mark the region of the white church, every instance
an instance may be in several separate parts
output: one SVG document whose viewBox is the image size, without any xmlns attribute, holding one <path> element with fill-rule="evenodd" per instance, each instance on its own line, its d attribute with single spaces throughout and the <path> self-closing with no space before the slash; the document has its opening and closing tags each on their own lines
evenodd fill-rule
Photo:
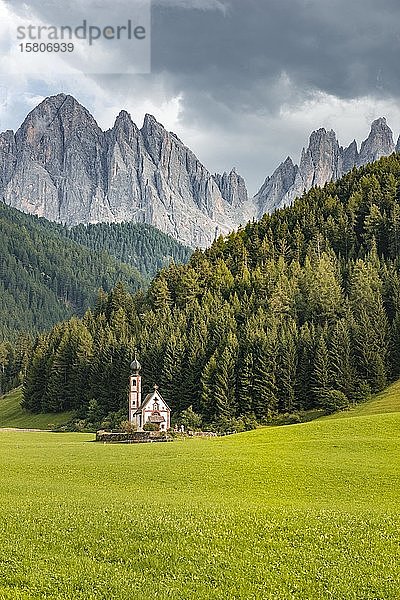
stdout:
<svg viewBox="0 0 400 600">
<path fill-rule="evenodd" d="M 142 402 L 141 377 L 140 373 L 141 366 L 135 355 L 134 361 L 130 365 L 131 370 L 129 390 L 129 421 L 136 425 L 137 431 L 142 431 L 146 423 L 151 423 L 159 427 L 159 430 L 166 432 L 170 427 L 170 414 L 171 412 L 169 407 L 158 390 L 158 386 L 154 384 L 154 391 L 148 394 Z"/>
</svg>

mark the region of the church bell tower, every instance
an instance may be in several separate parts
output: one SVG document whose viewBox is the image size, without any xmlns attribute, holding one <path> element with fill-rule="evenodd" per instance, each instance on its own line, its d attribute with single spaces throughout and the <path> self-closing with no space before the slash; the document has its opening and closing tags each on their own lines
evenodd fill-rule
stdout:
<svg viewBox="0 0 400 600">
<path fill-rule="evenodd" d="M 130 376 L 129 389 L 129 421 L 134 423 L 135 419 L 135 414 L 137 410 L 141 404 L 141 377 L 140 373 L 141 369 L 141 365 L 137 359 L 135 352 L 135 358 L 131 364 L 130 367 L 131 372 Z"/>
</svg>

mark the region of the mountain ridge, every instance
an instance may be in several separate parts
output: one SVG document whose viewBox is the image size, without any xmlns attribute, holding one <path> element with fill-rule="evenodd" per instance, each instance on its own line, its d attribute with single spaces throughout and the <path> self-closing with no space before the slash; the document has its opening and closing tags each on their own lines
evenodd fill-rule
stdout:
<svg viewBox="0 0 400 600">
<path fill-rule="evenodd" d="M 87 109 L 71 96 L 61 94 L 47 98 L 31 111 L 15 134 L 11 130 L 0 134 L 0 193 L 7 205 L 70 226 L 85 223 L 133 221 L 150 224 L 191 246 L 208 246 L 219 233 L 226 233 L 252 216 L 239 213 L 243 202 L 235 197 L 239 191 L 234 186 L 229 189 L 229 202 L 224 198 L 216 180 L 176 135 L 169 132 L 151 115 L 146 114 L 141 130 L 136 126 L 127 111 L 121 111 L 111 129 L 103 132 Z"/>
<path fill-rule="evenodd" d="M 300 197 L 314 187 L 323 187 L 326 183 L 337 180 L 355 167 L 359 167 L 374 162 L 383 156 L 387 156 L 400 149 L 400 136 L 396 148 L 393 139 L 393 132 L 387 125 L 385 117 L 380 117 L 372 122 L 369 135 L 361 144 L 359 149 L 355 139 L 346 147 L 340 146 L 334 129 L 328 131 L 324 128 L 319 128 L 311 133 L 308 146 L 302 150 L 299 165 L 296 165 L 290 157 L 280 164 L 269 178 L 268 176 L 254 198 L 257 209 L 257 217 L 261 219 L 262 215 L 291 204 L 296 197 Z"/>
<path fill-rule="evenodd" d="M 8 130 L 0 134 L 0 198 L 14 208 L 71 226 L 106 222 L 115 223 L 130 221 L 152 225 L 190 247 L 208 247 L 220 234 L 224 235 L 254 219 L 287 205 L 313 187 L 321 187 L 330 181 L 335 181 L 350 170 L 400 150 L 400 136 L 395 147 L 392 132 L 383 116 L 373 121 L 369 135 L 360 145 L 354 140 L 346 147 L 341 146 L 333 129 L 319 128 L 312 132 L 297 164 L 288 156 L 264 182 L 254 197 L 249 197 L 244 179 L 233 169 L 222 174 L 210 172 L 176 134 L 168 131 L 151 114 L 146 114 L 140 129 L 126 110 L 121 110 L 111 128 L 103 131 L 89 111 L 70 95 L 59 94 L 45 99 L 29 113 L 17 131 Z"/>
</svg>

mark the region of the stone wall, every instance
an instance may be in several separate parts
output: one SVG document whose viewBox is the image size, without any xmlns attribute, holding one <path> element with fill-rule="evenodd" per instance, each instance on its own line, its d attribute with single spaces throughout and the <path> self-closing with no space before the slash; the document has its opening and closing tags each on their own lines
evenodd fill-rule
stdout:
<svg viewBox="0 0 400 600">
<path fill-rule="evenodd" d="M 96 432 L 96 441 L 106 443 L 138 443 L 161 442 L 165 442 L 172 441 L 172 437 L 165 433 L 149 431 L 124 433 L 126 432 L 112 432 L 101 430 Z"/>
</svg>

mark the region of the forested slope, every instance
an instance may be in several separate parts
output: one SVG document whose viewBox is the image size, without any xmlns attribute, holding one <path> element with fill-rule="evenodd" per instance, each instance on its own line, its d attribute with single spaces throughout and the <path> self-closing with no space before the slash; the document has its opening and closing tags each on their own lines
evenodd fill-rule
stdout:
<svg viewBox="0 0 400 600">
<path fill-rule="evenodd" d="M 48 328 L 57 322 L 76 314 L 83 314 L 88 307 L 94 305 L 99 289 L 109 290 L 119 281 L 123 281 L 132 292 L 145 284 L 143 278 L 136 268 L 120 262 L 105 252 L 97 253 L 64 236 L 62 227 L 20 212 L 0 202 L 0 338 L 6 339 L 15 337 L 15 331 L 36 331 Z"/>
<path fill-rule="evenodd" d="M 122 281 L 131 292 L 147 285 L 148 281 L 158 270 L 172 261 L 186 263 L 192 251 L 151 226 L 130 223 L 81 226 L 71 229 L 20 212 L 0 202 L 0 339 L 14 339 L 17 331 L 31 332 L 45 329 L 75 314 L 82 315 L 87 308 L 94 305 L 99 288 L 109 291 L 118 281 Z"/>
<path fill-rule="evenodd" d="M 105 251 L 117 259 L 134 267 L 146 278 L 154 276 L 161 268 L 168 266 L 171 262 L 180 263 L 187 263 L 193 250 L 183 245 L 173 238 L 150 225 L 129 222 L 121 223 L 104 223 L 85 225 L 79 225 L 70 229 L 64 229 L 65 234 L 71 239 L 83 245 L 100 252 Z"/>
<path fill-rule="evenodd" d="M 394 155 L 348 174 L 338 182 L 311 191 L 293 205 L 216 241 L 208 251 L 194 253 L 188 265 L 173 265 L 159 273 L 146 295 L 133 297 L 119 286 L 82 318 L 59 324 L 49 333 L 40 337 L 27 370 L 24 397 L 25 406 L 34 411 L 77 409 L 92 422 L 100 422 L 106 415 L 125 408 L 129 363 L 135 346 L 142 361 L 145 391 L 156 381 L 174 411 L 178 412 L 190 405 L 203 416 L 204 422 L 229 427 L 235 417 L 255 415 L 259 421 L 267 421 L 279 412 L 293 412 L 318 406 L 331 410 L 363 399 L 400 374 L 400 288 L 399 265 L 400 222 L 400 156 Z"/>
</svg>

